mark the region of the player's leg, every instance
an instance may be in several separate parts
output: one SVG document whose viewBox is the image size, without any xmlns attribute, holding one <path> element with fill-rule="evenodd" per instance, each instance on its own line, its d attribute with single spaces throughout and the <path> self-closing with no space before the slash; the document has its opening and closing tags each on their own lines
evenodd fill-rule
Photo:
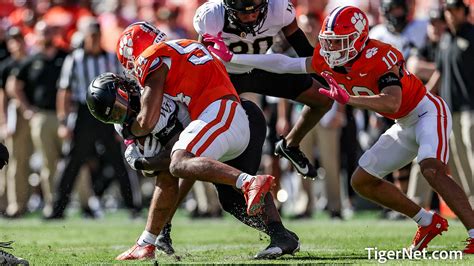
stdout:
<svg viewBox="0 0 474 266">
<path fill-rule="evenodd" d="M 316 171 L 312 165 L 312 163 L 307 160 L 305 155 L 301 156 L 299 149 L 299 145 L 304 136 L 315 126 L 326 112 L 331 108 L 332 100 L 327 97 L 325 97 L 318 92 L 318 89 L 322 87 L 320 83 L 313 79 L 311 79 L 311 86 L 299 94 L 294 100 L 305 104 L 297 120 L 288 134 L 285 139 L 277 143 L 276 152 L 278 154 L 285 157 L 290 160 L 300 174 L 310 177 L 316 177 Z M 307 168 L 303 167 L 308 165 L 308 171 L 303 171 Z"/>
<path fill-rule="evenodd" d="M 245 210 L 246 206 L 245 201 L 242 193 L 230 186 L 216 184 L 220 201 L 223 209 L 230 213 L 242 222 L 269 235 L 271 242 L 268 247 L 258 253 L 255 257 L 259 259 L 278 257 L 285 254 L 292 254 L 299 250 L 299 243 L 297 235 L 285 228 L 282 222 L 278 211 L 274 203 L 273 197 L 270 193 L 266 193 L 263 211 L 261 215 L 255 216 L 248 216 Z M 251 101 L 242 100 L 242 104 L 249 118 L 250 132 L 250 140 L 249 144 L 243 153 L 236 158 L 226 163 L 236 168 L 252 175 L 256 174 L 260 165 L 263 144 L 265 140 L 266 132 L 266 128 L 265 119 L 259 107 Z"/>
<path fill-rule="evenodd" d="M 431 186 L 443 199 L 450 208 L 459 218 L 464 225 L 469 230 L 474 228 L 474 212 L 469 203 L 467 196 L 458 184 L 448 175 L 447 166 L 440 160 L 433 158 L 427 158 L 420 162 L 421 172 Z M 474 239 L 474 231 L 472 236 Z"/>
<path fill-rule="evenodd" d="M 177 203 L 173 207 L 170 212 L 169 217 L 163 228 L 162 228 L 157 237 L 155 243 L 156 248 L 162 251 L 168 255 L 174 254 L 174 248 L 172 247 L 171 230 L 172 226 L 171 222 L 177 209 L 181 203 L 188 194 L 195 182 L 195 180 L 191 179 L 179 179 L 179 186 Z M 153 224 L 153 221 L 149 221 L 150 224 Z M 151 212 L 151 207 L 150 210 Z"/>
<path fill-rule="evenodd" d="M 428 113 L 420 118 L 416 127 L 416 138 L 419 145 L 419 149 L 417 159 L 420 164 L 421 172 L 433 189 L 438 192 L 448 205 L 464 224 L 469 234 L 469 243 L 465 250 L 468 253 L 474 253 L 474 215 L 473 211 L 466 195 L 459 185 L 448 175 L 447 163 L 449 155 L 449 137 L 451 133 L 452 124 L 450 112 L 445 102 L 439 97 L 427 94 L 424 101 Z"/>
<path fill-rule="evenodd" d="M 324 86 L 313 78 L 312 80 L 311 87 L 310 87 L 300 94 L 298 96 L 295 100 L 304 104 L 305 105 L 293 128 L 286 137 L 287 142 L 288 146 L 298 146 L 302 139 L 306 134 L 310 130 L 316 125 L 325 113 L 331 108 L 332 104 L 332 100 L 319 93 L 318 89 Z"/>
<path fill-rule="evenodd" d="M 171 215 L 173 214 L 178 201 L 178 180 L 168 172 L 162 172 L 156 177 L 155 184 L 155 188 L 151 202 L 145 229 L 137 241 L 137 243 L 128 250 L 116 257 L 117 260 L 155 259 L 155 243 L 160 232 L 164 228 L 167 221 L 171 219 Z"/>
<path fill-rule="evenodd" d="M 178 141 L 173 147 L 171 158 L 170 171 L 174 176 L 234 186 L 243 190 L 248 203 L 248 213 L 254 215 L 259 212 L 263 204 L 264 195 L 268 192 L 273 182 L 273 176 L 252 176 L 221 162 L 233 159 L 240 155 L 248 145 L 250 137 L 248 117 L 241 105 L 234 101 L 224 99 L 216 101 L 206 108 L 197 120 L 192 121 L 182 132 Z"/>
<path fill-rule="evenodd" d="M 351 184 L 355 191 L 365 198 L 377 203 L 383 206 L 404 214 L 409 217 L 415 216 L 419 211 L 421 207 L 409 199 L 392 183 L 373 175 L 369 173 L 359 166 L 352 175 Z"/>
<path fill-rule="evenodd" d="M 316 177 L 316 171 L 303 153 L 299 150 L 299 144 L 301 140 L 306 134 L 319 120 L 326 111 L 330 109 L 332 100 L 319 94 L 318 90 L 320 86 L 318 82 L 313 80 L 311 76 L 307 74 L 280 74 L 272 73 L 257 69 L 255 69 L 249 74 L 231 74 L 230 78 L 238 93 L 249 92 L 253 92 L 265 95 L 300 101 L 307 104 L 299 119 L 289 134 L 276 145 L 276 153 L 281 156 L 287 158 L 301 175 L 311 177 Z"/>
<path fill-rule="evenodd" d="M 413 128 L 403 129 L 399 124 L 395 124 L 382 134 L 375 144 L 362 155 L 359 161 L 359 166 L 353 174 L 351 180 L 351 184 L 355 191 L 365 197 L 386 207 L 407 215 L 409 217 L 413 217 L 421 208 L 410 200 L 392 183 L 382 179 L 384 177 L 395 170 L 407 165 L 416 155 L 416 147 L 411 147 L 407 140 L 410 135 L 410 131 L 414 132 Z M 411 140 L 411 146 L 416 146 L 415 140 Z M 401 145 L 403 141 L 408 142 Z"/>
<path fill-rule="evenodd" d="M 402 127 L 398 124 L 394 124 L 390 129 L 386 131 L 372 147 L 365 152 L 359 161 L 359 166 L 352 177 L 351 183 L 355 191 L 366 198 L 405 215 L 412 218 L 419 225 L 418 230 L 413 240 L 412 247 L 417 250 L 424 249 L 433 238 L 438 235 L 447 230 L 448 225 L 446 220 L 440 216 L 427 211 L 409 199 L 393 184 L 381 179 L 388 174 L 406 165 L 416 156 L 418 145 L 415 138 L 415 127 L 405 125 Z"/>
</svg>

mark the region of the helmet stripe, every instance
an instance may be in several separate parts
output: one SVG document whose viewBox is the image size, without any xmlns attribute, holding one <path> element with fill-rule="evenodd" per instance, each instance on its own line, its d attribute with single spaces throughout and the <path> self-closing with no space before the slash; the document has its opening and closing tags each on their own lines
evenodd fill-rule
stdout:
<svg viewBox="0 0 474 266">
<path fill-rule="evenodd" d="M 336 21 L 337 17 L 344 9 L 348 7 L 349 6 L 342 6 L 338 7 L 331 12 L 329 19 L 326 26 L 326 30 L 329 31 L 333 31 L 334 25 Z"/>
</svg>

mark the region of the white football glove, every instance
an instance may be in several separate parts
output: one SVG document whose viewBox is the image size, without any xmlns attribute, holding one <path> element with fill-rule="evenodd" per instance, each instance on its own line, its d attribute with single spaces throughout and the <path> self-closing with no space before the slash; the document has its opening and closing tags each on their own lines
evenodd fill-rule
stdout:
<svg viewBox="0 0 474 266">
<path fill-rule="evenodd" d="M 127 162 L 130 166 L 132 169 L 137 170 L 135 166 L 136 159 L 143 158 L 144 156 L 140 151 L 138 147 L 135 143 L 133 143 L 129 145 L 128 146 L 125 151 L 124 156 Z"/>
<path fill-rule="evenodd" d="M 143 156 L 146 157 L 152 157 L 156 155 L 161 149 L 161 146 L 159 142 L 156 138 L 152 136 L 147 136 L 149 137 L 146 137 L 143 148 Z"/>
</svg>

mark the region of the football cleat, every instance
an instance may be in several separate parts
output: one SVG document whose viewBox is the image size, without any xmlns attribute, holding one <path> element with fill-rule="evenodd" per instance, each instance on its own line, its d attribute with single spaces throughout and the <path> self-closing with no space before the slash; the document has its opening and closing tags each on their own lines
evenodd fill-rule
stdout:
<svg viewBox="0 0 474 266">
<path fill-rule="evenodd" d="M 162 251 L 168 255 L 171 255 L 175 253 L 174 249 L 172 246 L 172 240 L 170 235 L 171 233 L 171 223 L 167 223 L 163 228 L 157 238 L 155 244 L 157 249 Z"/>
<path fill-rule="evenodd" d="M 313 165 L 309 161 L 303 152 L 297 147 L 288 147 L 285 139 L 281 136 L 281 140 L 276 143 L 275 151 L 275 155 L 288 159 L 300 175 L 311 178 L 317 178 L 317 172 Z"/>
<path fill-rule="evenodd" d="M 293 255 L 300 250 L 300 244 L 298 236 L 294 233 L 288 230 L 287 230 L 282 234 L 276 234 L 271 237 L 271 241 L 269 246 L 264 249 L 254 256 L 254 259 L 274 259 L 280 257 L 284 255 L 289 254 Z"/>
<path fill-rule="evenodd" d="M 464 254 L 474 254 L 474 238 L 470 238 L 470 237 L 466 239 L 467 244 L 463 251 Z"/>
<path fill-rule="evenodd" d="M 241 189 L 243 191 L 244 195 L 247 205 L 247 213 L 250 217 L 256 215 L 261 212 L 261 209 L 264 204 L 264 200 L 266 193 L 268 193 L 273 185 L 274 177 L 269 175 L 256 175 L 258 176 L 253 176 L 251 180 L 245 182 Z"/>
<path fill-rule="evenodd" d="M 114 259 L 119 260 L 144 260 L 155 259 L 155 246 L 151 244 L 147 244 L 143 246 L 141 246 L 136 243 L 133 246 L 126 251 L 119 255 Z"/>
<path fill-rule="evenodd" d="M 431 224 L 423 227 L 418 225 L 418 229 L 416 233 L 411 246 L 410 245 L 410 249 L 414 250 L 418 250 L 420 251 L 426 248 L 428 244 L 432 239 L 438 235 L 442 235 L 442 232 L 448 230 L 448 221 L 436 213 L 434 213 Z"/>
<path fill-rule="evenodd" d="M 23 258 L 17 257 L 9 253 L 2 250 L 0 250 L 0 265 L 29 265 L 29 262 Z"/>
</svg>

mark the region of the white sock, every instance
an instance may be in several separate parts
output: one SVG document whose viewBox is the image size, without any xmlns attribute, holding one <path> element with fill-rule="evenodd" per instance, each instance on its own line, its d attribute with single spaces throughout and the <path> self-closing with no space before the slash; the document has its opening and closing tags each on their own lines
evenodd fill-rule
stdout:
<svg viewBox="0 0 474 266">
<path fill-rule="evenodd" d="M 251 175 L 247 174 L 243 172 L 238 176 L 238 178 L 236 182 L 236 187 L 239 189 L 241 189 L 244 183 L 247 181 L 251 180 L 254 177 Z"/>
<path fill-rule="evenodd" d="M 154 245 L 156 240 L 157 236 L 145 230 L 144 230 L 137 242 L 138 245 L 143 246 L 149 244 L 150 244 Z"/>
<path fill-rule="evenodd" d="M 470 238 L 474 239 L 474 229 L 470 229 L 469 231 L 468 229 L 468 234 Z"/>
<path fill-rule="evenodd" d="M 433 213 L 425 210 L 424 208 L 421 208 L 419 212 L 413 217 L 412 218 L 417 224 L 423 227 L 426 226 L 430 225 L 432 221 Z"/>
</svg>

